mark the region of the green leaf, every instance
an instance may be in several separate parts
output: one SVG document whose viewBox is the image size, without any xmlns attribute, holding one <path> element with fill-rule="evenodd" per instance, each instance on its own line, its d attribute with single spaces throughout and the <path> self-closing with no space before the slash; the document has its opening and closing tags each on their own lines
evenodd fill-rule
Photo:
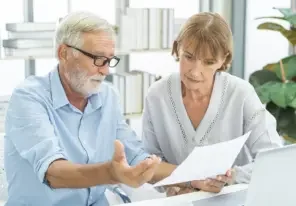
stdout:
<svg viewBox="0 0 296 206">
<path fill-rule="evenodd" d="M 286 16 L 286 18 L 294 15 L 295 14 L 292 10 L 291 8 L 278 8 L 274 7 L 274 9 L 276 9 L 284 15 L 285 18 Z"/>
<path fill-rule="evenodd" d="M 286 29 L 281 25 L 277 23 L 269 22 L 264 22 L 266 23 L 262 23 L 257 26 L 257 29 L 265 30 L 269 30 L 281 32 Z"/>
<path fill-rule="evenodd" d="M 272 102 L 268 102 L 270 103 L 267 103 L 266 108 L 276 119 L 278 121 L 280 114 L 280 113 L 282 109 L 282 108 L 277 106 L 277 105 Z"/>
<path fill-rule="evenodd" d="M 287 20 L 285 17 L 273 16 L 268 16 L 266 17 L 259 17 L 255 18 L 255 20 L 264 19 L 274 19 Z"/>
<path fill-rule="evenodd" d="M 282 61 L 283 65 L 285 74 L 287 80 L 289 80 L 294 79 L 292 78 L 296 76 L 296 55 L 292 55 L 290 56 L 282 59 Z M 280 63 L 276 63 L 273 68 L 274 69 L 276 74 L 278 78 L 282 79 L 282 75 L 280 65 Z"/>
<path fill-rule="evenodd" d="M 295 25 L 296 23 L 296 13 L 294 12 L 293 11 L 291 8 L 273 8 L 276 9 L 284 15 L 284 20 L 285 18 L 288 22 L 289 21 L 290 24 Z"/>
<path fill-rule="evenodd" d="M 273 82 L 268 82 L 256 88 L 255 89 L 256 92 L 258 96 L 263 104 L 269 103 L 271 100 L 270 95 L 272 91 L 271 89 L 272 87 L 276 82 L 271 81 Z"/>
<path fill-rule="evenodd" d="M 288 30 L 286 29 L 281 25 L 276 23 L 270 22 L 266 22 L 261 24 L 257 27 L 257 28 L 261 30 L 268 30 L 280 32 L 283 36 L 285 36 L 292 45 L 296 45 L 296 31 L 292 30 Z"/>
<path fill-rule="evenodd" d="M 286 133 L 287 135 L 290 122 L 293 117 L 290 115 L 293 115 L 293 111 L 295 111 L 291 108 L 286 108 L 286 109 L 278 107 L 278 106 L 274 104 L 270 104 L 268 109 L 271 110 L 275 110 L 273 111 L 277 113 L 272 113 L 275 117 L 277 121 L 277 130 L 282 134 Z M 273 107 L 272 109 L 270 108 Z"/>
<path fill-rule="evenodd" d="M 296 108 L 294 104 L 295 104 L 296 90 L 296 84 L 292 82 L 287 83 L 273 82 L 269 82 L 269 84 L 262 85 L 268 88 L 269 96 L 270 100 L 278 106 L 284 108 L 284 109 L 288 107 Z"/>
<path fill-rule="evenodd" d="M 295 121 L 295 110 L 293 108 L 289 107 L 288 107 L 285 109 L 281 108 L 280 113 L 279 111 L 278 123 L 277 121 L 279 129 L 284 130 L 286 129 L 289 130 L 290 124 L 290 123 Z"/>
<path fill-rule="evenodd" d="M 292 101 L 291 99 L 288 103 L 288 107 L 289 106 L 296 109 L 296 99 L 295 95 Z M 287 99 L 287 101 L 288 101 L 288 100 Z"/>
<path fill-rule="evenodd" d="M 286 108 L 287 106 L 286 97 L 285 99 L 286 93 L 286 84 L 278 82 L 273 83 L 269 88 L 270 100 L 276 104 L 277 105 L 283 108 Z"/>
<path fill-rule="evenodd" d="M 255 90 L 259 98 L 262 103 L 262 104 L 266 104 L 266 103 L 270 102 L 269 93 L 270 92 L 261 88 L 256 88 Z"/>
<path fill-rule="evenodd" d="M 273 81 L 280 81 L 280 80 L 276 75 L 275 73 L 268 70 L 259 70 L 252 73 L 249 78 L 249 82 L 253 85 L 254 88 L 256 88 L 268 82 Z"/>
<path fill-rule="evenodd" d="M 279 82 L 271 81 L 255 88 L 257 94 L 263 104 L 267 103 L 272 102 L 277 106 L 283 108 L 291 107 L 291 108 L 295 109 L 296 107 L 296 83 L 292 82 L 285 83 Z"/>
<path fill-rule="evenodd" d="M 284 137 L 285 135 L 287 140 L 288 139 L 294 141 L 296 140 L 296 126 L 295 128 L 296 123 L 295 110 L 291 110 L 289 111 L 285 111 L 285 113 L 281 114 L 281 121 L 285 121 L 287 123 L 284 125 L 279 126 L 279 131 Z"/>
<path fill-rule="evenodd" d="M 266 109 L 276 118 L 277 122 L 277 131 L 287 139 L 289 139 L 289 142 L 294 141 L 292 142 L 296 141 L 296 126 L 295 128 L 296 122 L 295 111 L 293 108 L 289 107 L 286 108 L 286 109 L 279 107 L 275 104 L 273 102 L 269 102 L 266 106 Z"/>
<path fill-rule="evenodd" d="M 294 109 L 296 108 L 296 83 L 292 82 L 289 82 L 284 85 L 286 85 L 285 94 L 286 101 L 287 105 L 288 106 Z"/>
<path fill-rule="evenodd" d="M 277 63 L 271 63 L 269 64 L 268 64 L 262 68 L 265 70 L 268 70 L 274 72 L 275 72 L 275 70 Z"/>
<path fill-rule="evenodd" d="M 288 40 L 293 46 L 296 45 L 296 31 L 294 30 L 288 30 L 284 29 L 286 30 L 282 30 L 282 32 L 281 32 Z"/>
</svg>

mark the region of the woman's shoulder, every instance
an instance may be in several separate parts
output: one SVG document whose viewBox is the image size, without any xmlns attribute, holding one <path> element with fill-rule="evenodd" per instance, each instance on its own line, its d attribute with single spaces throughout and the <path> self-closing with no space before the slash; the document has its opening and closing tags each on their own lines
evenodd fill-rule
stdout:
<svg viewBox="0 0 296 206">
<path fill-rule="evenodd" d="M 179 74 L 176 73 L 171 73 L 171 74 L 164 76 L 160 79 L 155 82 L 149 87 L 147 95 L 147 98 L 150 98 L 161 97 L 167 93 L 168 86 L 170 81 L 173 81 L 171 80 Z"/>
<path fill-rule="evenodd" d="M 227 80 L 228 84 L 228 91 L 233 92 L 237 92 L 243 94 L 241 95 L 246 95 L 246 94 L 254 92 L 254 87 L 246 80 L 236 76 L 229 73 L 224 72 L 220 74 L 222 75 L 221 76 Z"/>
</svg>

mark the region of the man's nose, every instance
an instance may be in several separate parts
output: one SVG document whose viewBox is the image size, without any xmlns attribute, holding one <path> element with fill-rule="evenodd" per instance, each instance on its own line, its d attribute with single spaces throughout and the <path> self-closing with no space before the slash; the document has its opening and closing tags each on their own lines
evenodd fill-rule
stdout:
<svg viewBox="0 0 296 206">
<path fill-rule="evenodd" d="M 106 64 L 105 65 L 98 68 L 99 73 L 104 76 L 107 76 L 109 73 L 109 66 L 110 65 Z"/>
</svg>

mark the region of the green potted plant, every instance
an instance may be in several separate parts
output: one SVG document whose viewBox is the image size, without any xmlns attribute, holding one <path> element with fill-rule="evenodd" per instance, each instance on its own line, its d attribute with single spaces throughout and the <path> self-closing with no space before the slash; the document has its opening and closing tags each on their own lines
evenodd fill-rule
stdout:
<svg viewBox="0 0 296 206">
<path fill-rule="evenodd" d="M 253 72 L 250 76 L 249 81 L 254 87 L 261 101 L 265 104 L 267 109 L 277 120 L 277 129 L 280 135 L 289 143 L 296 143 L 296 117 L 295 113 L 296 107 L 296 54 L 291 55 L 283 58 L 276 62 L 268 64 L 260 70 Z M 286 38 L 293 47 L 296 45 L 296 30 L 294 26 L 296 23 L 296 14 L 290 9 L 280 9 L 276 9 L 284 16 L 261 17 L 257 19 L 275 19 L 287 22 L 290 24 L 290 28 L 287 29 L 279 23 L 270 22 L 266 22 L 259 25 L 257 29 L 264 30 L 269 30 L 279 32 Z"/>
</svg>

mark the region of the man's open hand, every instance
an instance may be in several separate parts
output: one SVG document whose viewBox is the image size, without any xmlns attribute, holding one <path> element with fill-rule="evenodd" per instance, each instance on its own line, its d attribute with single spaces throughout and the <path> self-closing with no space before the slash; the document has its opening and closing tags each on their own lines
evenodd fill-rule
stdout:
<svg viewBox="0 0 296 206">
<path fill-rule="evenodd" d="M 130 166 L 127 161 L 124 150 L 124 146 L 123 145 L 120 141 L 116 140 L 114 144 L 115 148 L 115 150 L 112 161 L 111 160 L 110 174 L 112 178 L 112 180 L 118 183 L 122 183 L 132 187 L 138 187 L 152 179 L 157 168 L 161 161 L 160 158 L 159 158 L 154 155 L 150 156 L 150 158 L 148 158 L 142 161 L 138 164 L 134 166 Z"/>
</svg>

